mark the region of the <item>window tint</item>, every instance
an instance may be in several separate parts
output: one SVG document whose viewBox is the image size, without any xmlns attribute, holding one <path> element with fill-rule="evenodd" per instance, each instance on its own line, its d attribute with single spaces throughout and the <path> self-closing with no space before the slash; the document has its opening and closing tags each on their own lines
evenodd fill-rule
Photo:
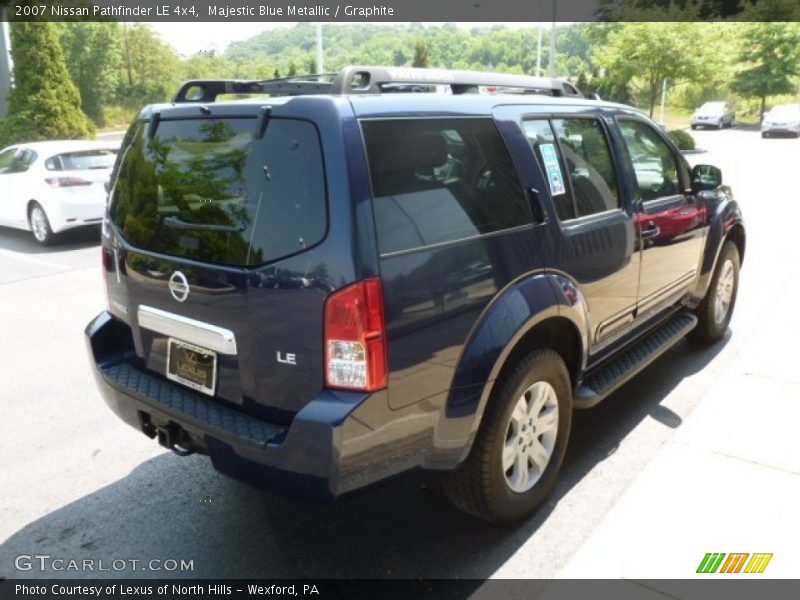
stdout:
<svg viewBox="0 0 800 600">
<path fill-rule="evenodd" d="M 262 139 L 255 139 L 257 119 L 210 119 L 162 120 L 152 140 L 146 140 L 146 127 L 131 130 L 130 145 L 123 150 L 111 201 L 111 218 L 128 241 L 137 246 L 168 254 L 206 261 L 238 265 L 256 265 L 297 253 L 321 241 L 327 228 L 326 187 L 320 143 L 315 127 L 307 121 L 272 118 Z"/>
<path fill-rule="evenodd" d="M 492 119 L 419 119 L 414 120 L 364 121 L 362 125 L 370 166 L 379 249 L 384 254 L 477 236 L 527 224 L 530 220 L 525 198 L 510 156 Z"/>
<path fill-rule="evenodd" d="M 552 124 L 546 120 L 530 120 L 523 123 L 524 131 L 547 180 L 558 217 L 563 221 L 586 216 L 618 208 L 620 204 L 616 175 L 607 138 L 602 126 L 597 119 L 578 118 L 553 120 Z M 566 186 L 564 172 L 571 187 Z"/>
<path fill-rule="evenodd" d="M 530 120 L 523 123 L 524 131 L 543 172 L 548 182 L 550 193 L 553 200 L 558 217 L 562 221 L 576 218 L 576 212 L 572 196 L 567 193 L 566 183 L 563 178 L 564 165 L 556 149 L 555 136 L 548 120 Z"/>
<path fill-rule="evenodd" d="M 574 213 L 577 218 L 619 208 L 620 204 L 616 175 L 608 142 L 604 129 L 598 119 L 577 118 L 553 120 L 552 124 L 557 136 L 562 157 L 571 185 L 573 196 Z"/>
<path fill-rule="evenodd" d="M 677 160 L 671 149 L 651 126 L 641 121 L 626 119 L 621 119 L 618 124 L 627 147 L 635 175 L 640 199 L 644 201 L 680 193 L 679 173 Z"/>
<path fill-rule="evenodd" d="M 76 170 L 109 169 L 113 166 L 116 156 L 116 152 L 112 150 L 102 149 L 65 153 L 48 159 L 45 163 L 47 170 L 65 170 L 63 171 Z"/>
</svg>

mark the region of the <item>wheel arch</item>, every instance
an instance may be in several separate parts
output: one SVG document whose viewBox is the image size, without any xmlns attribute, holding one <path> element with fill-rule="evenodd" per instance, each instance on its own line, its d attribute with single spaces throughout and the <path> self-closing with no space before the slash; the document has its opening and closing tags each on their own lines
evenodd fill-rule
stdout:
<svg viewBox="0 0 800 600">
<path fill-rule="evenodd" d="M 548 348 L 556 352 L 563 358 L 574 386 L 586 364 L 588 348 L 588 311 L 582 295 L 565 276 L 555 273 L 540 273 L 511 285 L 484 312 L 463 350 L 456 372 L 445 410 L 441 415 L 438 431 L 447 436 L 447 446 L 462 445 L 458 463 L 468 456 L 487 406 L 498 383 L 527 353 L 536 348 Z"/>
<path fill-rule="evenodd" d="M 719 255 L 725 242 L 729 240 L 736 245 L 741 260 L 743 261 L 746 244 L 746 237 L 745 228 L 740 209 L 737 202 L 731 197 L 729 189 L 725 188 L 725 199 L 716 206 L 712 214 L 704 252 L 695 288 L 691 296 L 693 304 L 698 304 L 705 296 L 716 266 Z"/>
</svg>

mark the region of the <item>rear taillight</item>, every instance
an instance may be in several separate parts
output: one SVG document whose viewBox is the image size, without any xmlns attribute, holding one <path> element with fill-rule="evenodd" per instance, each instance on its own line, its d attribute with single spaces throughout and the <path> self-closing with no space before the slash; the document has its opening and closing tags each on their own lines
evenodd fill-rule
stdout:
<svg viewBox="0 0 800 600">
<path fill-rule="evenodd" d="M 375 278 L 362 281 L 334 293 L 327 300 L 325 306 L 325 375 L 327 387 L 371 391 L 386 387 L 388 373 L 381 279 Z"/>
<path fill-rule="evenodd" d="M 76 177 L 52 177 L 50 178 L 45 178 L 45 180 L 50 186 L 55 188 L 91 186 L 93 181 L 91 181 Z"/>
</svg>

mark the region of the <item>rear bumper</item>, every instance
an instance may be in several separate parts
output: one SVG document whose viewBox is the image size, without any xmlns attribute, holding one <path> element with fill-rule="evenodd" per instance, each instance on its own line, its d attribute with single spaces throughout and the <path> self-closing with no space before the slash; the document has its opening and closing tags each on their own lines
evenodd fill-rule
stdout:
<svg viewBox="0 0 800 600">
<path fill-rule="evenodd" d="M 135 355 L 129 327 L 104 311 L 86 327 L 86 339 L 96 382 L 106 403 L 120 419 L 168 447 L 176 446 L 207 454 L 218 471 L 271 492 L 312 500 L 330 500 L 395 474 L 420 465 L 420 452 L 426 444 L 424 435 L 391 440 L 407 449 L 410 441 L 417 451 L 387 461 L 386 452 L 374 452 L 377 446 L 385 446 L 385 439 L 366 444 L 363 422 L 355 413 L 390 416 L 386 393 L 363 394 L 324 390 L 297 413 L 289 426 L 272 423 L 251 416 L 141 368 Z"/>
<path fill-rule="evenodd" d="M 90 195 L 81 196 L 75 195 L 63 194 L 56 198 L 52 199 L 45 208 L 52 230 L 57 233 L 72 228 L 93 225 L 99 225 L 102 221 L 105 209 L 105 200 L 102 196 Z"/>
</svg>

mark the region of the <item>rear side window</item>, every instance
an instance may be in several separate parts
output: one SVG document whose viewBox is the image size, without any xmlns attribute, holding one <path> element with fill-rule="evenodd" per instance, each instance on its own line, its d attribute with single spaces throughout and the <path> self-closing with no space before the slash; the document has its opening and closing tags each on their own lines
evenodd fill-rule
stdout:
<svg viewBox="0 0 800 600">
<path fill-rule="evenodd" d="M 579 218 L 612 210 L 621 207 L 616 174 L 608 140 L 604 129 L 599 120 L 592 118 L 574 118 L 570 119 L 555 119 L 550 123 L 544 120 L 528 121 L 524 123 L 524 129 L 543 170 L 547 176 L 558 216 L 562 221 Z M 567 181 L 568 185 L 561 181 L 562 176 Z M 560 172 L 563 168 L 565 175 Z"/>
<path fill-rule="evenodd" d="M 118 166 L 111 202 L 111 219 L 130 243 L 142 248 L 203 261 L 245 266 L 262 264 L 300 252 L 320 242 L 327 229 L 326 185 L 319 136 L 313 124 L 299 120 L 272 118 L 261 140 L 255 138 L 257 118 L 161 120 L 153 138 L 148 141 L 146 125 L 135 130 Z"/>
<path fill-rule="evenodd" d="M 59 171 L 109 169 L 112 167 L 116 158 L 116 152 L 112 150 L 102 149 L 65 153 L 52 157 L 45 161 L 45 166 L 48 170 Z"/>
<path fill-rule="evenodd" d="M 528 224 L 530 220 L 523 191 L 508 151 L 492 119 L 454 119 L 362 121 L 362 128 L 369 160 L 374 198 L 374 208 L 379 248 L 383 255 L 492 233 Z"/>
</svg>

